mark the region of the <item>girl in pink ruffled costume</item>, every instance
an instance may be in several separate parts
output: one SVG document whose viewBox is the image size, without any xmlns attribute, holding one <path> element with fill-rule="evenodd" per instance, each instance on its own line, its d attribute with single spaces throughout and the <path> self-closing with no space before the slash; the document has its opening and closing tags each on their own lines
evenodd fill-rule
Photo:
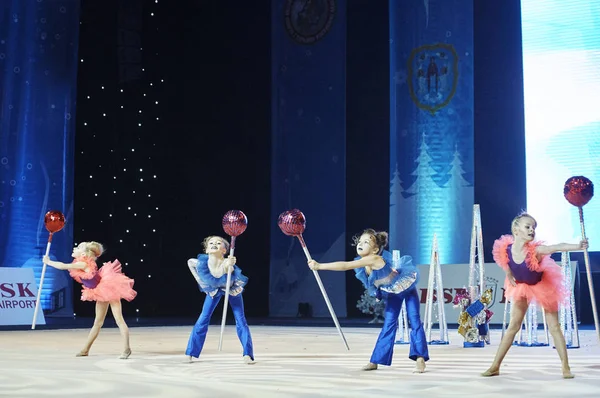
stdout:
<svg viewBox="0 0 600 398">
<path fill-rule="evenodd" d="M 103 246 L 96 242 L 81 242 L 73 251 L 72 256 L 75 260 L 69 264 L 51 260 L 48 256 L 43 257 L 45 263 L 55 268 L 63 270 L 69 270 L 70 275 L 78 282 L 82 284 L 81 301 L 96 301 L 96 317 L 85 346 L 76 356 L 87 356 L 92 345 L 97 337 L 104 322 L 107 313 L 110 306 L 124 343 L 124 349 L 119 359 L 127 359 L 131 354 L 129 339 L 129 331 L 122 314 L 121 299 L 132 301 L 138 293 L 133 289 L 134 281 L 122 273 L 121 265 L 118 260 L 106 263 L 98 270 L 96 260 L 104 251 Z"/>
<path fill-rule="evenodd" d="M 495 261 L 506 273 L 504 288 L 506 298 L 512 303 L 510 322 L 505 334 L 501 341 L 494 360 L 491 367 L 481 375 L 487 377 L 499 375 L 500 366 L 522 324 L 530 302 L 534 302 L 543 307 L 546 312 L 546 320 L 558 354 L 562 363 L 563 378 L 573 378 L 568 361 L 567 350 L 564 338 L 559 325 L 558 314 L 559 305 L 571 294 L 564 288 L 561 268 L 551 259 L 550 254 L 557 252 L 583 250 L 589 244 L 585 240 L 577 244 L 562 243 L 548 246 L 534 240 L 537 223 L 533 217 L 526 213 L 522 213 L 513 220 L 511 226 L 512 235 L 504 235 L 493 244 L 493 256 Z"/>
</svg>

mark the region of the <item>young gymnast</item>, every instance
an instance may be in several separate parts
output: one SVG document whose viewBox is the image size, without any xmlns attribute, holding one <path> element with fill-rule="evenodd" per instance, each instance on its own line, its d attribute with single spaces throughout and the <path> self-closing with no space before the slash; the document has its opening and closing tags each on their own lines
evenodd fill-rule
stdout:
<svg viewBox="0 0 600 398">
<path fill-rule="evenodd" d="M 229 299 L 236 323 L 236 330 L 243 349 L 243 359 L 246 364 L 254 364 L 253 344 L 249 328 L 245 317 L 242 293 L 249 279 L 241 273 L 241 269 L 235 265 L 236 257 L 224 257 L 229 250 L 229 243 L 224 238 L 217 236 L 208 236 L 203 242 L 205 253 L 198 255 L 197 259 L 188 259 L 188 266 L 199 286 L 200 290 L 206 294 L 202 311 L 191 333 L 186 351 L 190 363 L 193 357 L 198 358 L 203 348 L 211 317 L 217 305 L 225 293 L 227 276 L 227 272 L 232 272 Z"/>
<path fill-rule="evenodd" d="M 384 322 L 369 363 L 361 369 L 367 371 L 376 370 L 379 365 L 391 365 L 396 332 L 398 327 L 398 317 L 402 307 L 402 303 L 406 300 L 406 309 L 411 328 L 409 358 L 417 363 L 415 372 L 422 374 L 425 370 L 425 362 L 429 360 L 428 348 L 422 323 L 420 319 L 420 302 L 416 286 L 418 281 L 418 270 L 412 263 L 412 259 L 409 255 L 401 257 L 399 266 L 395 267 L 390 253 L 384 250 L 388 242 L 388 234 L 384 232 L 377 232 L 372 229 L 367 229 L 359 236 L 354 238 L 358 256 L 353 261 L 345 262 L 319 263 L 313 260 L 308 262 L 310 268 L 314 270 L 322 270 L 343 271 L 354 269 L 357 277 L 363 284 L 372 296 L 385 300 L 386 304 L 385 309 Z"/>
<path fill-rule="evenodd" d="M 538 241 L 534 241 L 537 222 L 532 216 L 523 212 L 513 219 L 511 226 L 512 235 L 504 235 L 495 241 L 493 248 L 493 256 L 496 263 L 505 271 L 506 275 L 504 286 L 506 298 L 511 301 L 511 313 L 509 325 L 499 347 L 491 367 L 481 375 L 485 377 L 498 376 L 503 359 L 512 345 L 516 334 L 521 328 L 522 323 L 530 302 L 535 302 L 546 310 L 546 320 L 562 365 L 562 373 L 564 378 L 573 378 L 569 364 L 565 340 L 560 328 L 558 313 L 560 303 L 569 297 L 570 292 L 564 288 L 562 273 L 559 266 L 551 259 L 550 254 L 557 252 L 582 250 L 588 246 L 587 240 L 576 244 L 563 243 L 552 245 L 544 245 Z"/>
<path fill-rule="evenodd" d="M 88 356 L 90 350 L 101 329 L 110 306 L 112 312 L 123 340 L 123 351 L 119 359 L 127 359 L 131 354 L 129 339 L 129 330 L 123 318 L 121 303 L 121 298 L 131 302 L 138 293 L 133 289 L 134 281 L 122 273 L 121 263 L 117 260 L 105 263 L 99 270 L 95 260 L 103 254 L 104 248 L 99 242 L 83 242 L 73 249 L 72 256 L 75 260 L 71 263 L 65 263 L 51 260 L 46 255 L 43 260 L 48 265 L 61 270 L 69 270 L 70 276 L 82 285 L 81 301 L 96 301 L 94 324 L 89 334 L 86 344 L 76 356 Z"/>
</svg>

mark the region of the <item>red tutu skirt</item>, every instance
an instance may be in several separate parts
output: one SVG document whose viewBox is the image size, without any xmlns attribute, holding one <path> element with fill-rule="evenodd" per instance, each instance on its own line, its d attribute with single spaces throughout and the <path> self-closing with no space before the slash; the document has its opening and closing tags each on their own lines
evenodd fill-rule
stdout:
<svg viewBox="0 0 600 398">
<path fill-rule="evenodd" d="M 554 312 L 558 311 L 560 304 L 564 302 L 570 296 L 569 289 L 564 285 L 562 271 L 558 265 L 548 256 L 544 256 L 539 263 L 541 272 L 543 272 L 541 281 L 534 285 L 530 285 L 523 283 L 518 283 L 514 287 L 505 279 L 504 287 L 505 289 L 505 296 L 512 301 L 526 299 L 528 303 L 534 302 L 542 307 L 549 312 Z"/>
<path fill-rule="evenodd" d="M 82 270 L 71 270 L 70 273 L 73 278 L 80 283 L 84 283 L 89 284 L 88 279 L 98 283 L 93 288 L 82 286 L 81 301 L 111 302 L 123 299 L 131 301 L 136 297 L 137 293 L 133 288 L 134 280 L 123 274 L 121 265 L 118 260 L 106 263 L 97 271 L 94 261 L 83 260 L 90 263 L 90 271 L 86 272 Z"/>
</svg>

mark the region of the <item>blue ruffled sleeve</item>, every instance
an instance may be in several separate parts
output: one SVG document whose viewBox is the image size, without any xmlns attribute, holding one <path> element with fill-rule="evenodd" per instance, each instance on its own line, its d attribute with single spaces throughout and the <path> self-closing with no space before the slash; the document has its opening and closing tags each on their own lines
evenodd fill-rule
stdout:
<svg viewBox="0 0 600 398">
<path fill-rule="evenodd" d="M 225 291 L 227 279 L 227 273 L 223 274 L 221 277 L 217 278 L 211 274 L 208 265 L 208 254 L 200 254 L 197 258 L 198 262 L 196 266 L 196 270 L 199 278 L 199 289 L 203 292 L 212 296 L 216 294 L 220 291 Z M 230 295 L 235 296 L 242 293 L 244 286 L 248 283 L 248 278 L 242 274 L 241 269 L 235 264 L 231 277 Z"/>
<path fill-rule="evenodd" d="M 371 296 L 375 296 L 377 290 L 373 284 L 369 282 L 369 277 L 366 272 L 366 269 L 363 267 L 359 268 L 354 269 L 355 275 L 356 278 L 363 284 L 364 288 L 368 291 Z M 358 260 L 362 257 L 357 257 L 353 260 Z"/>
<path fill-rule="evenodd" d="M 361 282 L 366 289 L 368 289 L 368 276 L 366 275 L 366 271 L 364 267 L 362 268 L 354 269 L 355 273 L 355 277 Z"/>
</svg>

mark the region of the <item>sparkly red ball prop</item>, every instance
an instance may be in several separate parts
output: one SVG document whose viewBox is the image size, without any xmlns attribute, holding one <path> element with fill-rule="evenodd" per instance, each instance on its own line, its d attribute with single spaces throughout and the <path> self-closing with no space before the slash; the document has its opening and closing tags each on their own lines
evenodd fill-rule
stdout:
<svg viewBox="0 0 600 398">
<path fill-rule="evenodd" d="M 223 228 L 226 234 L 233 237 L 236 237 L 242 234 L 246 230 L 248 222 L 246 215 L 242 211 L 238 210 L 230 210 L 223 216 L 222 223 Z"/>
<path fill-rule="evenodd" d="M 44 220 L 45 226 L 49 233 L 55 233 L 63 229 L 65 223 L 65 219 L 64 214 L 58 211 L 52 210 L 46 213 Z"/>
<path fill-rule="evenodd" d="M 300 210 L 296 209 L 292 209 L 281 213 L 278 219 L 278 225 L 284 234 L 291 236 L 297 236 L 301 235 L 304 231 L 306 227 L 306 220 L 304 214 Z"/>
<path fill-rule="evenodd" d="M 564 195 L 567 201 L 571 204 L 577 207 L 582 207 L 589 202 L 592 198 L 594 194 L 593 183 L 587 178 L 583 176 L 575 176 L 570 178 L 565 182 L 564 189 Z"/>
</svg>

